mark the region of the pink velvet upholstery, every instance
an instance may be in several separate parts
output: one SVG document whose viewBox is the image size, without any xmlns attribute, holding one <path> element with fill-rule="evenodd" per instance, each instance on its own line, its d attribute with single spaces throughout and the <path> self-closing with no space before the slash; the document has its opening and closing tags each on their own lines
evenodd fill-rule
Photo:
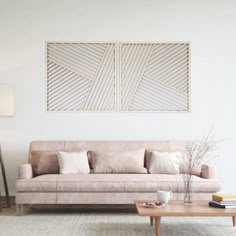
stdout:
<svg viewBox="0 0 236 236">
<path fill-rule="evenodd" d="M 58 175 L 54 174 L 50 175 L 43 175 L 35 177 L 31 179 L 25 179 L 17 180 L 16 184 L 16 188 L 17 192 L 56 192 L 57 190 L 57 185 Z"/>
<path fill-rule="evenodd" d="M 57 156 L 58 152 L 56 151 L 33 151 L 31 152 L 32 160 L 32 166 L 34 173 L 35 176 L 39 175 L 48 174 L 58 174 L 59 172 L 59 165 Z"/>
<path fill-rule="evenodd" d="M 183 179 L 182 175 L 151 174 L 75 174 L 68 174 L 64 175 L 45 175 L 36 177 L 31 180 L 18 180 L 16 186 L 17 192 L 68 192 L 66 193 L 75 192 L 155 192 L 158 190 L 170 190 L 174 192 L 183 192 L 184 190 Z M 219 183 L 216 179 L 211 180 L 207 180 L 193 175 L 193 192 L 215 192 L 219 191 L 220 187 Z"/>
<path fill-rule="evenodd" d="M 93 171 L 93 173 L 147 173 L 147 169 L 145 168 L 144 167 L 144 158 L 145 150 L 146 149 L 143 148 L 139 149 L 130 151 L 100 152 L 92 152 L 91 162 L 91 166 Z"/>
<path fill-rule="evenodd" d="M 202 165 L 201 170 L 201 177 L 207 179 L 216 179 L 217 177 L 216 170 L 216 166 L 214 165 Z"/>
<path fill-rule="evenodd" d="M 58 202 L 57 197 L 57 193 L 55 192 L 17 192 L 16 199 L 16 204 L 20 205 L 21 204 L 57 204 Z"/>
<path fill-rule="evenodd" d="M 35 192 L 26 192 L 22 193 L 17 193 L 16 204 L 20 205 L 21 204 L 134 204 L 134 200 L 140 200 L 149 199 L 156 200 L 157 196 L 156 192 L 140 192 L 142 193 L 136 192 L 119 192 L 114 194 L 113 192 L 103 193 L 105 192 L 74 192 L 69 194 L 65 192 L 56 193 L 46 192 L 41 193 Z M 194 193 L 193 198 L 197 200 L 202 200 L 211 199 L 211 193 Z M 172 199 L 173 200 L 183 200 L 185 194 L 181 193 L 174 193 Z"/>
<path fill-rule="evenodd" d="M 32 165 L 28 163 L 24 164 L 21 164 L 18 169 L 18 179 L 29 179 L 33 178 L 33 172 Z"/>
<path fill-rule="evenodd" d="M 88 174 L 66 175 L 53 174 L 43 175 L 31 178 L 30 171 L 30 166 L 28 163 L 28 167 L 20 169 L 21 173 L 16 183 L 16 203 L 19 204 L 127 204 L 133 203 L 135 200 L 152 199 L 156 199 L 156 191 L 161 190 L 174 191 L 174 199 L 183 199 L 183 181 L 181 175 L 149 174 Z M 182 153 L 187 141 L 35 141 L 31 143 L 29 153 L 29 163 L 33 163 L 31 151 L 82 151 L 82 150 L 102 152 L 117 152 L 135 150 L 142 148 L 146 148 L 145 159 L 145 166 L 150 166 L 150 152 L 156 150 L 162 152 L 170 152 L 177 151 Z M 210 199 L 211 194 L 220 190 L 220 186 L 219 182 L 215 177 L 215 169 L 211 167 L 205 166 L 199 171 L 198 176 L 202 170 L 202 178 L 194 175 L 194 182 L 193 186 L 194 196 L 197 199 Z"/>
<path fill-rule="evenodd" d="M 62 193 L 62 192 L 57 194 L 57 204 L 134 204 L 135 199 L 136 200 L 147 200 L 145 199 L 152 200 L 157 200 L 157 196 L 156 192 L 118 192 L 114 194 L 113 192 L 104 193 L 102 192 L 74 192 L 69 194 L 67 193 Z M 193 199 L 198 200 L 207 200 L 211 199 L 212 195 L 211 193 L 194 193 L 193 198 Z M 172 201 L 173 200 L 183 200 L 184 198 L 184 194 L 182 193 L 173 193 Z"/>
</svg>

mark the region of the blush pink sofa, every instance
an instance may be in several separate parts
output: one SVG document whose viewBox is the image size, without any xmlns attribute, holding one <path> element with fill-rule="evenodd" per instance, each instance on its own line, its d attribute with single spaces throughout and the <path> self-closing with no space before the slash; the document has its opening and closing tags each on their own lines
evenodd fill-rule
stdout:
<svg viewBox="0 0 236 236">
<path fill-rule="evenodd" d="M 187 141 L 34 141 L 30 144 L 29 155 L 29 163 L 19 166 L 19 178 L 16 183 L 16 203 L 18 216 L 23 214 L 23 204 L 133 204 L 135 200 L 152 199 L 156 199 L 156 192 L 159 190 L 167 190 L 173 192 L 173 199 L 183 199 L 184 189 L 183 179 L 181 175 L 159 174 L 110 174 L 106 173 L 102 174 L 94 174 L 96 173 L 86 174 L 62 175 L 58 173 L 35 176 L 32 166 L 33 161 L 31 156 L 32 151 L 79 151 L 86 150 L 103 152 L 116 151 L 122 151 L 135 150 L 141 148 L 145 148 L 145 163 L 149 153 L 154 150 L 166 152 L 173 151 L 183 152 Z M 194 176 L 193 181 L 193 190 L 195 199 L 210 199 L 211 194 L 220 190 L 220 184 L 215 175 L 215 166 L 208 166 L 204 165 L 199 176 Z"/>
</svg>

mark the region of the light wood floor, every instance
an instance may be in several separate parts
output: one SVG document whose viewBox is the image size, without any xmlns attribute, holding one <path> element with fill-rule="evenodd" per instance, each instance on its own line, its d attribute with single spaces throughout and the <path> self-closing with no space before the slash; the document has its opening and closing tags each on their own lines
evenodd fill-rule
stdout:
<svg viewBox="0 0 236 236">
<path fill-rule="evenodd" d="M 14 215 L 12 216 L 16 215 L 15 204 L 15 199 L 14 197 L 10 197 L 10 203 L 11 207 L 10 208 L 6 208 L 6 201 L 5 197 L 1 197 L 0 199 L 2 208 L 0 211 L 0 216 L 4 215 L 6 216 L 10 216 Z"/>
</svg>

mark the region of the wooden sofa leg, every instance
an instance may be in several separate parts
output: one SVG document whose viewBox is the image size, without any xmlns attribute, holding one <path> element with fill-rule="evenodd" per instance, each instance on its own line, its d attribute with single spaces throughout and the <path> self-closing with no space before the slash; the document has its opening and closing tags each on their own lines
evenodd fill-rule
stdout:
<svg viewBox="0 0 236 236">
<path fill-rule="evenodd" d="M 22 216 L 24 213 L 24 205 L 22 204 L 16 204 L 16 212 L 17 216 Z"/>
</svg>

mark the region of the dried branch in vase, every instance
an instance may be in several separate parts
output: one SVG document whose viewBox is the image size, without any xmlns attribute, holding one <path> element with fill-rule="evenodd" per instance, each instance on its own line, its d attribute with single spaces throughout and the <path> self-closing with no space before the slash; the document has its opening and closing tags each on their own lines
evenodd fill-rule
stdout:
<svg viewBox="0 0 236 236">
<path fill-rule="evenodd" d="M 214 153 L 218 147 L 218 143 L 219 142 L 215 141 L 215 137 L 211 129 L 207 136 L 203 138 L 200 142 L 195 142 L 193 141 L 188 143 L 185 148 L 185 154 L 183 160 L 183 169 L 185 174 L 183 176 L 185 191 L 184 203 L 192 203 L 191 189 L 192 187 L 192 178 L 196 173 L 200 173 L 201 169 L 201 166 L 210 162 L 213 157 L 215 157 Z"/>
</svg>

